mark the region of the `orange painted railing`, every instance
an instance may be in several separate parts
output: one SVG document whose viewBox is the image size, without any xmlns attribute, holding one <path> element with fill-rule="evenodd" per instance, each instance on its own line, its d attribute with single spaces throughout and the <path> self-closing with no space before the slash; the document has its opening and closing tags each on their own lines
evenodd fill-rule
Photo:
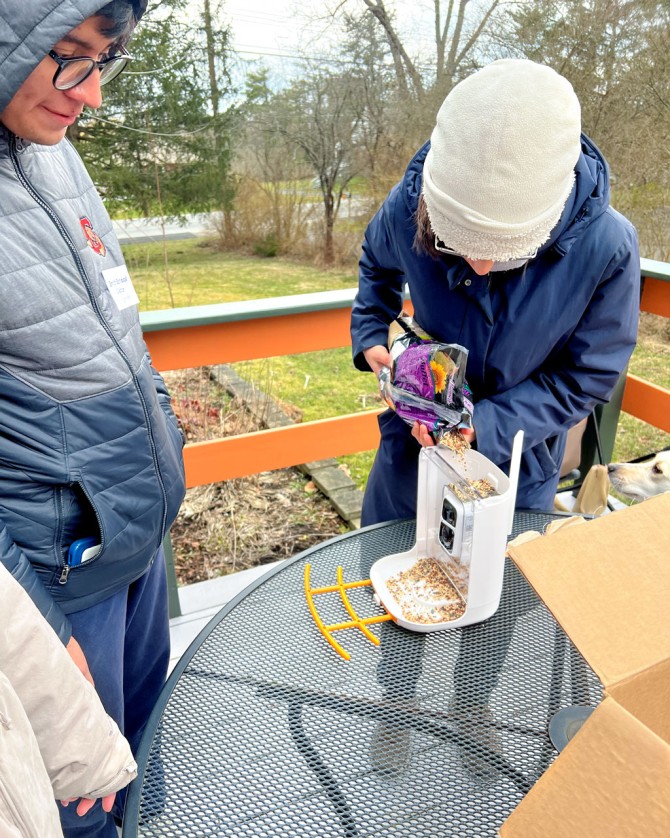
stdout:
<svg viewBox="0 0 670 838">
<path fill-rule="evenodd" d="M 349 317 L 355 290 L 349 290 L 145 313 L 141 316 L 144 333 L 155 366 L 160 370 L 175 370 L 349 346 Z M 308 462 L 377 448 L 379 436 L 375 410 L 188 445 L 185 449 L 187 486 L 217 482 Z M 623 410 L 670 433 L 670 392 L 629 374 L 624 394 Z M 645 281 L 641 305 L 643 310 L 670 318 L 670 264 L 643 260 L 642 271 Z"/>
<path fill-rule="evenodd" d="M 147 313 L 142 319 L 145 336 L 154 364 L 159 370 L 179 369 L 343 347 L 350 343 L 349 322 L 354 290 L 349 290 Z M 188 487 L 246 476 L 261 472 L 376 448 L 379 436 L 376 418 L 380 410 L 354 414 L 187 445 L 184 452 Z"/>
<path fill-rule="evenodd" d="M 647 423 L 670 433 L 670 391 L 646 381 L 634 375 L 628 374 L 622 404 L 623 411 L 638 418 Z M 669 266 L 665 263 L 654 263 L 643 261 L 643 291 L 641 301 L 641 310 L 670 318 L 670 277 L 668 273 Z"/>
</svg>

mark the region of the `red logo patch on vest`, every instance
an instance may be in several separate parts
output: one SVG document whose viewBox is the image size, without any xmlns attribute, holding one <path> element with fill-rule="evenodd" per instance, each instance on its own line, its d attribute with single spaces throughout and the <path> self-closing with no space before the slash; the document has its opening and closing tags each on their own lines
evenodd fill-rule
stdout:
<svg viewBox="0 0 670 838">
<path fill-rule="evenodd" d="M 85 217 L 80 217 L 80 223 L 86 237 L 88 246 L 97 254 L 103 257 L 106 255 L 106 248 L 103 242 L 93 229 L 90 220 Z"/>
</svg>

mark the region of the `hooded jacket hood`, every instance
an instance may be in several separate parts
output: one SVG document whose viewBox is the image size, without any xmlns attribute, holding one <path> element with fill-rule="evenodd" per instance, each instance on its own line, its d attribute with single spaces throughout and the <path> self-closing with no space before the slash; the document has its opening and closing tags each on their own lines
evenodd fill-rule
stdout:
<svg viewBox="0 0 670 838">
<path fill-rule="evenodd" d="M 104 6 L 108 0 L 11 0 L 0 0 L 0 113 L 4 110 L 21 85 L 40 62 L 60 39 Z M 136 19 L 140 19 L 146 8 L 148 0 L 131 0 Z"/>
</svg>

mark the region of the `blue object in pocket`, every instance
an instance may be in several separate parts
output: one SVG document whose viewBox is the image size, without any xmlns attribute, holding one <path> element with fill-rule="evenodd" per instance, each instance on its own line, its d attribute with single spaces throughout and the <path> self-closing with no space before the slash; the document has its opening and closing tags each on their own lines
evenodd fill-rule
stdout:
<svg viewBox="0 0 670 838">
<path fill-rule="evenodd" d="M 79 539 L 71 544 L 68 551 L 67 563 L 69 567 L 74 567 L 84 563 L 96 557 L 100 551 L 101 547 L 96 537 L 91 536 L 85 538 Z"/>
</svg>

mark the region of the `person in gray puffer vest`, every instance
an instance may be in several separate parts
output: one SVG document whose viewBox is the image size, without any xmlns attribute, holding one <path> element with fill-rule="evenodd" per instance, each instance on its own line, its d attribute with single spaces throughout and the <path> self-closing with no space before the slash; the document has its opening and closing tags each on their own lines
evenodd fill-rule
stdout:
<svg viewBox="0 0 670 838">
<path fill-rule="evenodd" d="M 94 683 L 105 708 L 126 735 L 134 751 L 166 675 L 169 658 L 169 627 L 162 541 L 176 515 L 184 495 L 183 440 L 163 380 L 153 368 L 141 333 L 136 296 L 107 212 L 80 159 L 65 134 L 84 109 L 101 105 L 101 86 L 116 76 L 129 61 L 124 47 L 146 7 L 146 0 L 30 0 L 0 0 L 0 400 L 0 557 L 48 621 L 81 671 Z M 80 819 L 71 806 L 61 812 L 64 835 L 115 836 L 123 802 L 121 794 L 110 816 L 98 805 Z"/>
</svg>

